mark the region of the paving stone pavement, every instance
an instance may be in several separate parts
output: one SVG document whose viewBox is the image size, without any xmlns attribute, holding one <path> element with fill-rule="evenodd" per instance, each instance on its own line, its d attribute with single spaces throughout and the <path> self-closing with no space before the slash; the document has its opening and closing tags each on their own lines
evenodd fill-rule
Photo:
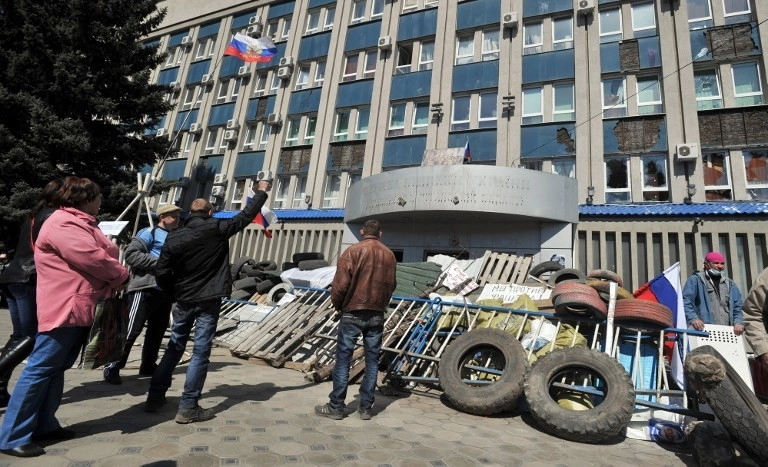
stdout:
<svg viewBox="0 0 768 467">
<path fill-rule="evenodd" d="M 663 447 L 651 442 L 624 440 L 615 444 L 596 446 L 565 441 L 540 432 L 529 415 L 509 414 L 493 417 L 479 417 L 458 412 L 445 404 L 437 394 L 426 390 L 395 397 L 377 393 L 372 420 L 364 421 L 357 416 L 357 386 L 350 387 L 346 417 L 340 421 L 314 416 L 314 405 L 326 403 L 331 383 L 308 383 L 300 372 L 289 369 L 278 369 L 233 357 L 223 348 L 214 348 L 201 406 L 215 408 L 216 418 L 206 422 L 181 425 L 173 421 L 187 365 L 179 365 L 168 395 L 169 404 L 153 415 L 142 411 L 149 379 L 137 377 L 139 348 L 135 346 L 128 367 L 121 372 L 124 382 L 120 387 L 102 382 L 100 371 L 72 369 L 65 374 L 65 390 L 58 416 L 64 426 L 77 432 L 78 438 L 45 446 L 47 453 L 40 458 L 20 459 L 0 454 L 0 466 L 149 466 L 290 465 L 427 466 L 668 466 L 695 465 L 691 453 L 676 447 Z M 11 329 L 7 311 L 0 310 L 0 329 Z"/>
</svg>

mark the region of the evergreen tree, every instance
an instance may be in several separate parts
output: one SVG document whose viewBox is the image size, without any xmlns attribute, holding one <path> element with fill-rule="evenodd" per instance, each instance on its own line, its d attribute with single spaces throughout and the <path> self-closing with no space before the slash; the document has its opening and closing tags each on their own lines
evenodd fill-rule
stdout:
<svg viewBox="0 0 768 467">
<path fill-rule="evenodd" d="M 69 174 L 92 178 L 102 186 L 105 196 L 102 212 L 113 218 L 125 208 L 135 192 L 136 172 L 166 154 L 170 143 L 165 139 L 144 136 L 172 106 L 164 99 L 169 87 L 149 84 L 150 73 L 164 60 L 157 52 L 157 45 L 142 44 L 148 34 L 161 24 L 167 10 L 157 8 L 157 0 L 0 0 L 0 220 L 0 240 L 10 247 L 15 245 L 19 225 L 42 187 L 51 179 Z M 114 190 L 115 200 L 109 196 Z"/>
</svg>

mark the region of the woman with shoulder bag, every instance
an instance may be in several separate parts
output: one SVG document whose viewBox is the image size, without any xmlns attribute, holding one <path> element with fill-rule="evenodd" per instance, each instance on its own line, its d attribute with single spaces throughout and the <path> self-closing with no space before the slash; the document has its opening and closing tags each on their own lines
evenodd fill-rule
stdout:
<svg viewBox="0 0 768 467">
<path fill-rule="evenodd" d="M 14 257 L 0 276 L 0 285 L 7 300 L 13 329 L 11 336 L 0 354 L 0 407 L 6 407 L 10 398 L 8 391 L 8 385 L 14 369 L 19 363 L 29 356 L 34 344 L 34 338 L 37 332 L 36 281 L 34 258 L 34 242 L 44 221 L 58 208 L 58 195 L 62 182 L 57 179 L 50 182 L 45 186 L 38 202 L 22 225 Z"/>
<path fill-rule="evenodd" d="M 55 416 L 61 402 L 64 385 L 64 372 L 74 364 L 93 324 L 97 303 L 110 297 L 114 291 L 126 287 L 129 277 L 128 270 L 118 262 L 118 247 L 99 230 L 96 216 L 101 205 L 100 187 L 88 178 L 66 177 L 60 191 L 60 206 L 44 224 L 35 243 L 34 257 L 38 279 L 37 284 L 38 331 L 33 350 L 16 384 L 0 428 L 0 453 L 18 457 L 30 457 L 42 455 L 46 451 L 35 442 L 70 439 L 76 436 L 75 432 L 63 428 Z"/>
</svg>

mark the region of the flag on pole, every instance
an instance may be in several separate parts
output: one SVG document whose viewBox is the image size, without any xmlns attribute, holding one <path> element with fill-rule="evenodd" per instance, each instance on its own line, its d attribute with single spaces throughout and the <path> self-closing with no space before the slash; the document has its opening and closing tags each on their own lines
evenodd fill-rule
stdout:
<svg viewBox="0 0 768 467">
<path fill-rule="evenodd" d="M 680 262 L 673 265 L 633 293 L 636 299 L 643 299 L 657 302 L 666 306 L 672 311 L 675 328 L 686 329 L 687 325 L 683 304 Z M 684 388 L 683 364 L 680 349 L 675 341 L 671 358 L 671 367 L 672 375 L 680 388 Z M 687 340 L 684 336 L 684 341 L 687 346 Z"/>
<path fill-rule="evenodd" d="M 266 206 L 262 206 L 261 210 L 253 220 L 252 222 L 260 225 L 263 227 L 265 236 L 268 238 L 272 238 L 272 233 L 268 230 L 269 226 L 277 222 L 278 218 L 276 214 Z M 254 193 L 252 189 L 250 191 L 250 196 L 247 197 L 247 202 L 250 203 Z"/>
<path fill-rule="evenodd" d="M 469 143 L 468 139 L 467 141 L 464 148 L 463 161 L 464 164 L 467 164 L 471 162 L 471 156 L 469 144 Z"/>
<path fill-rule="evenodd" d="M 267 36 L 256 39 L 246 35 L 236 33 L 232 40 L 223 54 L 237 57 L 247 62 L 269 62 L 273 56 L 277 53 L 276 47 L 271 38 Z"/>
</svg>

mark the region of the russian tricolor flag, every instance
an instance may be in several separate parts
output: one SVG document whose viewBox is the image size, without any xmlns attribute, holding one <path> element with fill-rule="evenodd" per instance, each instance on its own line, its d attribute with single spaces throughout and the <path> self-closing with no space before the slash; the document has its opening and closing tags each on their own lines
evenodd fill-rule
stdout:
<svg viewBox="0 0 768 467">
<path fill-rule="evenodd" d="M 471 162 L 471 156 L 469 144 L 469 143 L 468 139 L 467 141 L 464 148 L 463 161 L 464 164 L 467 164 Z"/>
<path fill-rule="evenodd" d="M 237 57 L 247 62 L 269 62 L 273 56 L 277 53 L 276 47 L 271 38 L 267 36 L 256 39 L 246 35 L 236 33 L 232 40 L 223 54 Z"/>
<path fill-rule="evenodd" d="M 252 222 L 260 225 L 263 227 L 265 236 L 268 238 L 272 238 L 272 233 L 268 229 L 270 225 L 275 223 L 279 220 L 277 216 L 272 210 L 265 206 L 262 206 L 261 210 L 253 220 Z M 250 191 L 251 196 L 247 197 L 247 202 L 250 203 L 254 193 L 252 189 Z"/>
<path fill-rule="evenodd" d="M 635 298 L 653 301 L 660 303 L 668 307 L 673 312 L 673 320 L 676 328 L 683 329 L 687 329 L 687 325 L 683 305 L 680 262 L 673 265 L 634 292 Z M 680 350 L 676 341 L 672 353 L 672 358 L 671 365 L 672 375 L 680 388 L 684 388 L 683 364 Z M 687 342 L 684 335 L 683 340 Z"/>
</svg>

